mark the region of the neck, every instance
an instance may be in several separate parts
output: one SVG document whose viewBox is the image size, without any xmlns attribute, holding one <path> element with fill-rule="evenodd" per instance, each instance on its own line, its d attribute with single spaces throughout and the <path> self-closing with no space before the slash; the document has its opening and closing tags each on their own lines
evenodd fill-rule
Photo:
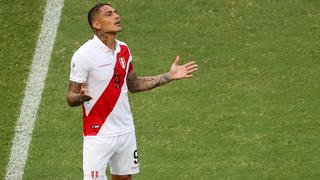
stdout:
<svg viewBox="0 0 320 180">
<path fill-rule="evenodd" d="M 109 48 L 114 51 L 115 51 L 115 43 L 116 33 L 108 33 L 100 31 L 94 31 L 94 32 L 101 41 Z"/>
</svg>

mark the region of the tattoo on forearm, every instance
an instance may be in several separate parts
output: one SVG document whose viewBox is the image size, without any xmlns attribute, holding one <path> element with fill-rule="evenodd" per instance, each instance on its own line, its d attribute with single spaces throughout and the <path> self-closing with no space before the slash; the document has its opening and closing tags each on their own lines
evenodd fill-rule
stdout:
<svg viewBox="0 0 320 180">
<path fill-rule="evenodd" d="M 128 83 L 128 87 L 131 92 L 136 92 L 149 90 L 157 87 L 167 83 L 171 80 L 170 79 L 167 74 L 163 74 L 161 75 L 150 77 L 138 77 L 131 79 L 129 79 Z"/>
<path fill-rule="evenodd" d="M 83 84 L 75 82 L 71 81 L 70 81 L 69 85 L 69 89 L 67 95 L 67 101 L 70 106 L 78 106 L 82 104 L 83 103 L 83 99 L 82 101 L 80 94 L 81 88 L 81 86 Z"/>
</svg>

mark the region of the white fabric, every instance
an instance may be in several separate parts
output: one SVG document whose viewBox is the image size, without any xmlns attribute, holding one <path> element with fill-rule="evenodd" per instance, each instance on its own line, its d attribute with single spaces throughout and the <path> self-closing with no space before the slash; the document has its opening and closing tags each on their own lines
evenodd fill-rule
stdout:
<svg viewBox="0 0 320 180">
<path fill-rule="evenodd" d="M 100 96 L 108 85 L 113 75 L 118 53 L 121 51 L 120 45 L 128 46 L 126 44 L 116 39 L 116 49 L 114 55 L 112 50 L 107 47 L 97 36 L 94 36 L 93 39 L 89 40 L 78 49 L 74 54 L 71 61 L 70 80 L 76 82 L 81 83 L 86 82 L 88 91 L 87 94 L 94 98 L 88 102 L 85 102 L 84 105 L 86 114 L 88 115 L 91 109 L 99 98 Z M 107 137 L 119 135 L 134 131 L 134 127 L 132 115 L 128 99 L 128 90 L 127 85 L 125 81 L 119 98 L 113 110 L 107 118 L 105 122 L 101 128 L 97 136 L 105 136 Z M 132 59 L 131 53 L 129 59 L 126 67 L 127 72 Z"/>
<path fill-rule="evenodd" d="M 124 175 L 135 174 L 139 172 L 139 163 L 138 159 L 135 133 L 133 132 L 124 135 L 109 137 L 105 137 L 85 138 L 83 144 L 83 161 L 84 179 L 86 180 L 97 179 L 106 180 L 107 178 L 105 173 L 108 163 L 110 164 L 111 174 L 118 175 Z"/>
</svg>

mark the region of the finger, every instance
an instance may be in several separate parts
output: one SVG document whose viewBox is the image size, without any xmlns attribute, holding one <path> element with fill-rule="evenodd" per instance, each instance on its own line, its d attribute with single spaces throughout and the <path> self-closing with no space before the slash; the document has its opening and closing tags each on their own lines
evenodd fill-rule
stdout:
<svg viewBox="0 0 320 180">
<path fill-rule="evenodd" d="M 89 101 L 93 98 L 91 96 L 85 95 L 83 97 L 84 101 Z"/>
<path fill-rule="evenodd" d="M 190 78 L 194 75 L 190 74 L 192 75 L 187 75 L 184 77 L 189 78 Z"/>
<path fill-rule="evenodd" d="M 175 60 L 174 64 L 178 65 L 179 61 L 180 61 L 180 57 L 178 56 L 176 56 L 176 60 Z"/>
<path fill-rule="evenodd" d="M 198 65 L 196 64 L 192 65 L 189 66 L 185 68 L 188 70 L 190 70 L 198 67 Z"/>
<path fill-rule="evenodd" d="M 82 87 L 81 86 L 80 93 L 80 94 L 84 94 L 85 89 Z"/>
<path fill-rule="evenodd" d="M 85 82 L 84 80 L 81 86 L 81 94 L 86 94 L 87 90 L 86 84 L 86 80 Z"/>
<path fill-rule="evenodd" d="M 188 75 L 192 74 L 192 73 L 197 71 L 198 69 L 199 68 L 194 68 L 194 69 L 187 71 L 187 72 Z"/>
<path fill-rule="evenodd" d="M 196 62 L 194 61 L 192 61 L 188 63 L 183 66 L 186 67 L 196 64 Z"/>
</svg>

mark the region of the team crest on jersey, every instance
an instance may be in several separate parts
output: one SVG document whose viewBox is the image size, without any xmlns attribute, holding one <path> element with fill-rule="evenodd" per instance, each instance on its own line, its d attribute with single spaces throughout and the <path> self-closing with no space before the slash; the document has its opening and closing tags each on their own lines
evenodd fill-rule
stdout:
<svg viewBox="0 0 320 180">
<path fill-rule="evenodd" d="M 99 172 L 97 171 L 91 171 L 91 178 L 96 179 L 99 177 Z"/>
<path fill-rule="evenodd" d="M 125 60 L 126 59 L 122 57 L 118 60 L 120 60 L 120 64 L 123 69 L 125 69 L 126 65 Z"/>
</svg>

